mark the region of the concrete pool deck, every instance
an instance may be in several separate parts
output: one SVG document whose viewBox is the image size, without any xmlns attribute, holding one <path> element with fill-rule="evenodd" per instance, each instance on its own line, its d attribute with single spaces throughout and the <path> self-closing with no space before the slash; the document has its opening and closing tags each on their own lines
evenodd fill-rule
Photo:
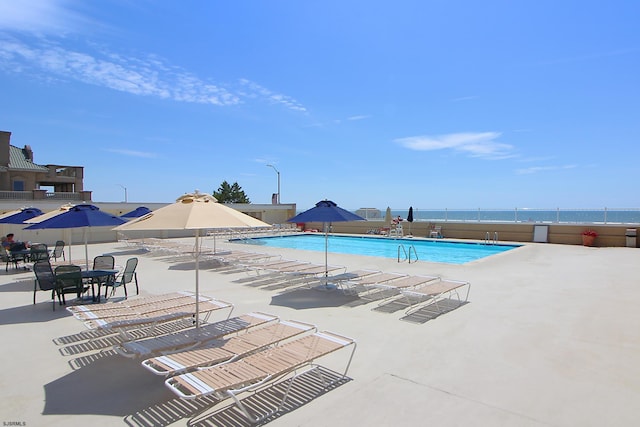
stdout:
<svg viewBox="0 0 640 427">
<path fill-rule="evenodd" d="M 200 292 L 235 304 L 234 314 L 261 311 L 304 322 L 357 339 L 358 346 L 346 381 L 313 400 L 304 395 L 304 390 L 314 391 L 315 381 L 304 377 L 294 405 L 267 423 L 273 426 L 339 426 L 460 425 L 569 426 L 636 425 L 640 397 L 640 334 L 637 329 L 640 322 L 640 250 L 632 248 L 596 248 L 547 244 L 527 244 L 519 248 L 460 266 L 425 262 L 397 264 L 396 260 L 329 253 L 329 263 L 347 266 L 348 270 L 369 269 L 466 280 L 472 284 L 468 303 L 432 319 L 423 316 L 403 320 L 404 310 L 388 313 L 372 310 L 378 305 L 332 292 L 303 289 L 288 292 L 257 281 L 244 272 L 223 271 L 204 261 L 200 274 Z M 49 426 L 90 425 L 247 425 L 228 400 L 202 415 L 197 414 L 211 402 L 191 403 L 178 400 L 164 385 L 162 378 L 152 375 L 137 362 L 112 353 L 108 336 L 89 341 L 71 341 L 87 330 L 64 309 L 52 310 L 48 293 L 40 291 L 33 306 L 33 272 L 0 269 L 0 326 L 3 338 L 0 415 L 4 425 Z M 142 294 L 153 294 L 194 289 L 193 261 L 143 253 L 121 243 L 89 245 L 90 257 L 105 253 L 115 254 L 117 264 L 123 265 L 131 255 L 140 258 L 138 269 Z M 231 244 L 217 246 L 279 254 L 284 258 L 323 263 L 325 253 Z M 327 358 L 326 367 L 339 369 L 347 352 Z M 254 399 L 266 399 L 276 388 L 259 393 Z"/>
</svg>

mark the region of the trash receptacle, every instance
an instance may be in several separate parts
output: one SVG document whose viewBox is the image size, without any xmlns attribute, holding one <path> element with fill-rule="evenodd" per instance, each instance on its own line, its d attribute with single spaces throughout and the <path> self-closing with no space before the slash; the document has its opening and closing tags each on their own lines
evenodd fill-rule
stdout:
<svg viewBox="0 0 640 427">
<path fill-rule="evenodd" d="M 633 247 L 633 248 L 637 247 L 637 229 L 626 229 L 625 235 L 626 239 L 626 247 Z"/>
</svg>

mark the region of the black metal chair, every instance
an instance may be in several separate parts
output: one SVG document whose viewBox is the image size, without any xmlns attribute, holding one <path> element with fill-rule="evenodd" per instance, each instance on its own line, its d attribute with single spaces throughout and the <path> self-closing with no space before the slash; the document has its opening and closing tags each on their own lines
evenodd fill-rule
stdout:
<svg viewBox="0 0 640 427">
<path fill-rule="evenodd" d="M 36 304 L 36 294 L 38 289 L 45 291 L 51 291 L 51 297 L 53 304 L 53 309 L 55 312 L 55 304 L 56 288 L 57 288 L 55 275 L 48 260 L 44 260 L 34 263 L 33 270 L 36 277 L 34 283 L 34 290 L 33 303 Z"/>
<path fill-rule="evenodd" d="M 6 263 L 6 270 L 8 273 L 8 268 L 9 264 L 13 264 L 17 269 L 17 262 L 15 262 L 10 254 L 6 249 L 4 246 L 0 245 L 0 259 L 1 261 Z"/>
<path fill-rule="evenodd" d="M 29 261 L 34 263 L 40 261 L 49 260 L 49 253 L 47 245 L 42 243 L 38 243 L 30 246 Z"/>
<path fill-rule="evenodd" d="M 76 294 L 77 299 L 82 297 L 82 296 L 90 287 L 84 285 L 81 273 L 81 267 L 76 265 L 60 265 L 54 269 L 56 284 L 56 292 L 58 295 L 59 300 L 61 300 L 61 305 L 66 305 L 65 294 Z"/>
<path fill-rule="evenodd" d="M 110 255 L 99 255 L 94 258 L 93 265 L 93 270 L 115 270 L 115 258 Z M 105 285 L 110 282 L 114 281 L 114 275 L 109 277 L 97 277 L 92 279 L 91 282 L 92 292 L 95 298 L 100 298 L 101 286 L 104 282 Z M 98 284 L 98 291 L 99 292 L 95 293 L 94 285 Z"/>
<path fill-rule="evenodd" d="M 136 287 L 136 295 L 140 294 L 139 293 L 139 288 L 136 270 L 138 262 L 138 258 L 133 257 L 127 260 L 125 268 L 114 280 L 108 281 L 105 285 L 105 298 L 107 298 L 108 288 L 111 287 L 112 289 L 111 295 L 113 296 L 115 294 L 116 288 L 121 286 L 124 288 L 125 298 L 127 298 L 128 294 L 126 285 L 129 283 L 134 282 Z"/>
<path fill-rule="evenodd" d="M 51 258 L 53 258 L 57 263 L 58 258 L 62 257 L 63 260 L 66 260 L 64 252 L 65 241 L 59 240 L 57 241 L 56 241 L 54 249 L 52 253 L 51 254 Z"/>
</svg>

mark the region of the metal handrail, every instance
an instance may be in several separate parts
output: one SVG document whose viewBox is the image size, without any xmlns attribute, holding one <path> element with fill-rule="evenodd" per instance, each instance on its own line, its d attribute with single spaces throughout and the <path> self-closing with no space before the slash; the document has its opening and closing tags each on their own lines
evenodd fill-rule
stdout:
<svg viewBox="0 0 640 427">
<path fill-rule="evenodd" d="M 408 260 L 410 264 L 411 262 L 411 257 L 412 249 L 415 255 L 415 261 L 418 261 L 418 254 L 416 249 L 414 245 L 412 245 L 409 247 L 409 251 Z"/>
<path fill-rule="evenodd" d="M 398 263 L 401 262 L 400 256 L 401 252 L 400 252 L 402 248 L 402 250 L 404 254 L 404 258 L 403 261 L 408 259 L 407 251 L 406 250 L 403 244 L 401 244 L 398 246 L 397 253 L 397 261 Z"/>
</svg>

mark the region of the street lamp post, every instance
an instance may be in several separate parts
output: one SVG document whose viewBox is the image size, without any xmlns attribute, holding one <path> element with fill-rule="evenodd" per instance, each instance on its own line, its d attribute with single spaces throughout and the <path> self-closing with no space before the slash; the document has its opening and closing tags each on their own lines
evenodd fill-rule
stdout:
<svg viewBox="0 0 640 427">
<path fill-rule="evenodd" d="M 127 192 L 127 188 L 124 186 L 120 184 L 118 184 L 122 189 L 123 187 L 124 193 L 124 202 L 127 203 L 128 201 Z"/>
<path fill-rule="evenodd" d="M 277 198 L 276 203 L 279 204 L 280 204 L 280 172 L 272 165 L 270 164 L 268 164 L 265 166 L 273 168 L 277 175 Z"/>
</svg>

